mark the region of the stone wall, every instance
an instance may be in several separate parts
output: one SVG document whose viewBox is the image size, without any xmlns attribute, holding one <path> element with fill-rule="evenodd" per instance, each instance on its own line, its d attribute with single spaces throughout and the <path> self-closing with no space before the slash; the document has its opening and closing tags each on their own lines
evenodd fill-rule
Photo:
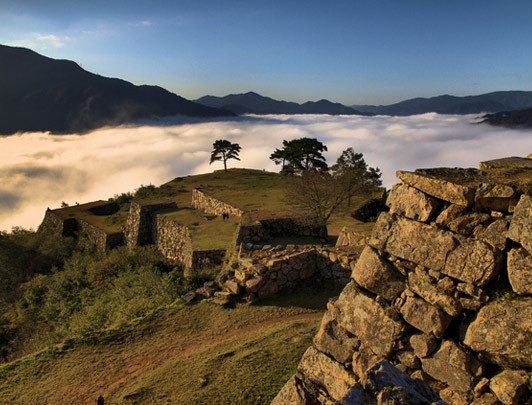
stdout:
<svg viewBox="0 0 532 405">
<path fill-rule="evenodd" d="M 156 244 L 159 251 L 168 259 L 185 267 L 192 267 L 192 256 L 193 251 L 191 238 L 187 227 L 179 224 L 161 215 L 157 215 L 155 221 L 153 228 L 153 239 Z"/>
<path fill-rule="evenodd" d="M 124 236 L 122 232 L 108 233 L 82 219 L 77 219 L 78 229 L 78 245 L 83 248 L 87 248 L 90 244 L 94 244 L 99 251 L 107 251 L 118 246 L 124 245 Z"/>
<path fill-rule="evenodd" d="M 226 251 L 225 249 L 201 250 L 194 250 L 188 228 L 162 215 L 156 215 L 153 230 L 153 239 L 156 244 L 159 251 L 168 259 L 175 263 L 185 267 L 195 269 L 200 268 L 211 267 L 222 264 Z"/>
<path fill-rule="evenodd" d="M 274 295 L 285 288 L 292 288 L 302 281 L 311 279 L 316 282 L 333 281 L 343 286 L 348 283 L 351 272 L 351 267 L 356 261 L 362 248 L 340 248 L 312 245 L 263 246 L 248 244 L 242 244 L 238 260 L 238 268 L 234 270 L 224 270 L 216 280 L 217 286 L 210 292 L 216 296 L 211 300 L 216 303 L 224 305 L 230 302 L 244 300 L 251 302 L 256 302 Z M 205 291 L 200 289 L 199 294 Z"/>
<path fill-rule="evenodd" d="M 153 236 L 153 229 L 155 221 L 155 212 L 168 209 L 177 209 L 175 202 L 155 204 L 146 204 L 136 201 L 132 201 L 130 207 L 125 232 L 126 245 L 129 247 L 141 246 L 155 243 Z"/>
<path fill-rule="evenodd" d="M 390 211 L 379 216 L 368 245 L 352 268 L 351 280 L 337 299 L 331 301 L 312 346 L 303 356 L 296 373 L 274 400 L 273 404 L 342 403 L 356 404 L 369 403 L 420 404 L 424 403 L 477 404 L 519 404 L 531 399 L 530 376 L 532 363 L 532 197 L 525 195 L 517 195 L 511 187 L 499 184 L 460 185 L 417 173 L 397 172 L 402 182 L 393 187 L 387 201 Z M 385 402 L 384 391 L 377 393 L 368 375 L 383 360 L 395 372 L 415 382 L 430 384 L 444 402 L 422 388 L 410 391 L 397 381 L 389 384 L 386 395 L 392 395 L 393 402 Z"/>
<path fill-rule="evenodd" d="M 65 219 L 53 211 L 48 208 L 45 213 L 45 216 L 43 220 L 38 229 L 38 231 L 50 231 L 58 235 L 63 236 L 74 236 L 76 231 L 78 230 L 78 226 L 77 222 L 75 218 L 69 218 Z"/>
<path fill-rule="evenodd" d="M 194 189 L 192 193 L 192 199 L 191 206 L 196 209 L 203 211 L 208 214 L 211 214 L 220 216 L 224 213 L 227 213 L 232 216 L 242 216 L 245 211 L 224 202 L 215 198 L 210 196 L 202 191 L 198 189 Z"/>
<path fill-rule="evenodd" d="M 237 239 L 237 243 L 259 243 L 268 242 L 271 238 L 283 236 L 310 236 L 319 237 L 319 228 L 313 225 L 305 218 L 275 218 L 260 220 L 250 225 L 239 226 Z"/>
<path fill-rule="evenodd" d="M 222 264 L 224 260 L 226 253 L 226 249 L 211 249 L 209 250 L 194 250 L 192 254 L 192 261 L 191 268 L 195 269 L 200 268 L 205 268 L 217 266 Z"/>
</svg>

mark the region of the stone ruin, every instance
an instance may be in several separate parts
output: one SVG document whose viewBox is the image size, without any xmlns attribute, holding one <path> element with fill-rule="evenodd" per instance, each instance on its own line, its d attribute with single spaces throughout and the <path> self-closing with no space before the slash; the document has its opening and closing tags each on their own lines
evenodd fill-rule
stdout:
<svg viewBox="0 0 532 405">
<path fill-rule="evenodd" d="M 350 281 L 339 296 L 331 300 L 312 345 L 304 354 L 296 371 L 271 404 L 525 404 L 531 404 L 532 329 L 532 196 L 521 194 L 508 185 L 488 182 L 469 186 L 418 173 L 399 171 L 397 175 L 401 182 L 391 189 L 387 202 L 390 210 L 379 216 L 371 237 L 358 260 L 350 263 Z"/>
</svg>

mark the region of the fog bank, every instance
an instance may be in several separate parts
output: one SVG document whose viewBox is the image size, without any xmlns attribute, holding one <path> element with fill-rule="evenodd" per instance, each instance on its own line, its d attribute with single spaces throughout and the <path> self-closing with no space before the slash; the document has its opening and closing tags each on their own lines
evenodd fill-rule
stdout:
<svg viewBox="0 0 532 405">
<path fill-rule="evenodd" d="M 122 192 L 132 191 L 142 185 L 158 185 L 179 176 L 201 173 L 223 168 L 222 163 L 208 164 L 214 140 L 225 139 L 241 144 L 240 161 L 230 160 L 228 166 L 264 169 L 274 171 L 280 170 L 268 157 L 274 149 L 281 146 L 282 140 L 304 137 L 317 138 L 328 146 L 327 161 L 332 165 L 341 152 L 348 147 L 363 153 L 368 165 L 381 168 L 384 184 L 389 187 L 396 182 L 395 170 L 411 170 L 422 167 L 478 167 L 479 161 L 509 156 L 525 156 L 532 152 L 532 131 L 520 131 L 475 124 L 476 116 L 437 115 L 433 113 L 407 117 L 383 117 L 305 115 L 291 116 L 251 116 L 215 121 L 188 121 L 178 118 L 156 123 L 144 123 L 140 126 L 101 129 L 86 135 L 51 135 L 43 133 L 30 133 L 0 138 L 0 229 L 7 230 L 13 226 L 38 227 L 47 207 L 58 208 L 63 200 L 69 204 L 83 203 L 98 199 L 105 199 Z"/>
</svg>

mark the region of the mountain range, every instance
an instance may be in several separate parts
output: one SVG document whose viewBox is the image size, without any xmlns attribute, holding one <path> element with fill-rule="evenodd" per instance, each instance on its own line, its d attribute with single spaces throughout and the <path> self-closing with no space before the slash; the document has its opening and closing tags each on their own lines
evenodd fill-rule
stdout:
<svg viewBox="0 0 532 405">
<path fill-rule="evenodd" d="M 193 101 L 187 100 L 158 86 L 136 85 L 118 78 L 109 78 L 88 72 L 72 61 L 48 58 L 28 49 L 0 45 L 0 134 L 33 131 L 49 131 L 53 133 L 82 133 L 101 127 L 133 123 L 141 119 L 150 119 L 178 115 L 201 117 L 233 116 L 244 114 L 317 114 L 344 115 L 383 115 L 406 116 L 431 112 L 446 114 L 505 113 L 484 122 L 493 123 L 500 122 L 503 117 L 506 125 L 522 121 L 524 115 L 514 116 L 509 121 L 507 112 L 532 108 L 532 91 L 501 91 L 473 96 L 460 97 L 445 95 L 429 98 L 416 98 L 389 105 L 356 105 L 348 106 L 323 99 L 315 102 L 309 101 L 301 104 L 293 102 L 278 100 L 251 92 L 220 97 L 208 95 Z"/>
<path fill-rule="evenodd" d="M 265 97 L 253 92 L 249 92 L 244 94 L 233 94 L 222 97 L 208 95 L 200 98 L 195 101 L 206 106 L 227 110 L 239 115 L 242 114 L 257 114 L 261 115 L 268 114 L 319 114 L 342 115 L 374 115 L 371 113 L 363 113 L 351 107 L 346 106 L 339 103 L 334 103 L 328 100 L 323 99 L 316 102 L 308 101 L 302 104 L 292 102 L 276 100 L 269 97 Z"/>
<path fill-rule="evenodd" d="M 441 114 L 467 114 L 490 113 L 525 109 L 532 107 L 532 91 L 499 91 L 480 95 L 460 97 L 448 95 L 444 95 L 428 98 L 416 98 L 389 105 L 353 105 L 352 107 L 362 112 L 380 115 L 405 116 L 433 112 Z"/>
<path fill-rule="evenodd" d="M 225 109 L 239 115 L 248 113 L 255 114 L 325 114 L 338 115 L 342 114 L 351 115 L 377 115 L 406 116 L 433 112 L 441 114 L 467 114 L 494 113 L 532 108 L 532 91 L 500 91 L 480 95 L 460 97 L 448 95 L 444 95 L 430 98 L 415 98 L 388 105 L 357 105 L 347 106 L 325 100 L 300 104 L 293 102 L 282 101 L 262 96 L 254 92 L 250 92 L 242 94 L 233 94 L 222 97 L 208 95 L 200 98 L 195 101 L 206 106 Z"/>
<path fill-rule="evenodd" d="M 157 86 L 138 86 L 120 79 L 103 77 L 86 71 L 73 61 L 51 59 L 28 49 L 0 45 L 0 134 L 11 134 L 23 131 L 50 131 L 54 133 L 81 133 L 104 126 L 111 126 L 129 123 L 139 119 L 162 117 L 172 115 L 183 115 L 199 117 L 232 116 L 231 112 L 204 106 L 185 99 Z"/>
</svg>

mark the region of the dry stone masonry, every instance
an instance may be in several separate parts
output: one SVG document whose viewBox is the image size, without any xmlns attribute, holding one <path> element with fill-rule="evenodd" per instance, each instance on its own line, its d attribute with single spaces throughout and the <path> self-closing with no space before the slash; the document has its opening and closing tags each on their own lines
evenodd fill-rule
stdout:
<svg viewBox="0 0 532 405">
<path fill-rule="evenodd" d="M 201 210 L 208 214 L 211 214 L 220 216 L 225 213 L 234 216 L 242 216 L 245 211 L 238 208 L 213 197 L 198 189 L 194 189 L 192 193 L 192 201 L 191 206 L 196 209 Z"/>
<path fill-rule="evenodd" d="M 420 173 L 399 171 L 396 176 L 403 181 L 392 188 L 387 201 L 389 211 L 380 214 L 371 237 L 358 260 L 351 264 L 351 279 L 338 298 L 332 299 L 312 346 L 304 355 L 295 374 L 274 399 L 273 404 L 521 404 L 531 400 L 532 333 L 532 197 L 518 194 L 510 185 L 497 183 L 459 184 Z"/>
</svg>

